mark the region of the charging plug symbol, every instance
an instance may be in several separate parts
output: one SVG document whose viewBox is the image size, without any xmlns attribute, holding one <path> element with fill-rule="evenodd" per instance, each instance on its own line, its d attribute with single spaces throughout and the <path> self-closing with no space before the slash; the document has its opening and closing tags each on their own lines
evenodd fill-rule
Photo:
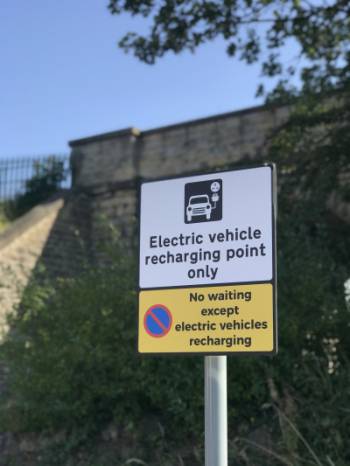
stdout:
<svg viewBox="0 0 350 466">
<path fill-rule="evenodd" d="M 216 207 L 216 203 L 219 201 L 220 197 L 218 193 L 219 192 L 221 188 L 220 183 L 216 182 L 213 182 L 211 185 L 211 192 L 213 193 L 211 197 L 211 200 L 214 204 L 213 209 L 217 208 Z"/>
</svg>

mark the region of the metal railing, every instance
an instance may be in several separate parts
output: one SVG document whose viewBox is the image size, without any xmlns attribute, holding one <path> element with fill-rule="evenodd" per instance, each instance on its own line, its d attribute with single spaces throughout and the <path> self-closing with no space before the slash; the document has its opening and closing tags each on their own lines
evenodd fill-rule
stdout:
<svg viewBox="0 0 350 466">
<path fill-rule="evenodd" d="M 30 157 L 14 158 L 0 159 L 0 199 L 1 201 L 14 199 L 21 194 L 25 194 L 28 189 L 28 182 L 34 178 L 40 176 L 49 176 L 58 170 L 62 170 L 64 175 L 58 183 L 58 188 L 69 188 L 71 184 L 71 176 L 69 159 L 69 155 L 54 155 L 50 156 Z"/>
</svg>

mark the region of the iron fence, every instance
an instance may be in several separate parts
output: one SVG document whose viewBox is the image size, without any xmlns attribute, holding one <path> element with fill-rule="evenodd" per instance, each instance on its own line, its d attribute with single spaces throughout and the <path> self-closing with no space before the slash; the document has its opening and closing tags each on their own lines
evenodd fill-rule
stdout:
<svg viewBox="0 0 350 466">
<path fill-rule="evenodd" d="M 34 178 L 40 176 L 44 173 L 48 176 L 59 168 L 63 174 L 62 178 L 58 183 L 58 188 L 69 188 L 71 184 L 71 176 L 69 159 L 69 155 L 54 155 L 50 156 L 30 157 L 4 159 L 0 159 L 0 201 L 15 199 L 19 195 L 24 194 L 28 188 L 28 182 Z"/>
</svg>

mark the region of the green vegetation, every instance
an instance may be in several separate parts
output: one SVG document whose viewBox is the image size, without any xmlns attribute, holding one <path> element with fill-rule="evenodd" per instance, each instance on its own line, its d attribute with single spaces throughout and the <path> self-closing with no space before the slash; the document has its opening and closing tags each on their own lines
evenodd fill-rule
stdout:
<svg viewBox="0 0 350 466">
<path fill-rule="evenodd" d="M 7 408 L 2 411 L 1 430 L 48 432 L 64 432 L 64 440 L 46 448 L 42 456 L 42 465 L 82 464 L 76 459 L 82 454 L 86 465 L 105 464 L 124 464 L 133 457 L 150 465 L 203 464 L 203 362 L 201 357 L 141 357 L 136 354 L 137 312 L 134 257 L 117 241 L 111 248 L 109 264 L 101 268 L 83 267 L 82 273 L 76 278 L 34 282 L 25 292 L 20 308 L 11 321 L 12 331 L 0 353 L 11 364 Z M 229 403 L 230 453 L 238 465 L 266 464 L 267 456 L 272 464 L 298 464 L 345 465 L 350 461 L 348 408 L 350 391 L 348 320 L 349 314 L 344 292 L 344 283 L 349 276 L 350 242 L 348 227 L 329 212 L 324 201 L 330 174 L 313 172 L 312 183 L 305 183 L 307 195 L 290 197 L 298 174 L 288 158 L 277 155 L 282 169 L 281 180 L 278 251 L 280 328 L 280 352 L 276 358 L 229 358 Z M 120 433 L 117 440 L 102 448 L 100 434 L 111 425 Z M 293 132 L 291 128 L 272 148 L 277 153 Z M 300 193 L 305 186 L 299 182 Z"/>
<path fill-rule="evenodd" d="M 18 218 L 37 205 L 47 200 L 52 196 L 60 189 L 62 182 L 66 179 L 67 175 L 63 161 L 54 156 L 51 156 L 44 160 L 40 160 L 34 163 L 34 175 L 26 181 L 24 193 L 19 194 L 12 200 L 3 201 L 0 213 L 0 229 L 2 223 L 6 224 Z"/>
</svg>

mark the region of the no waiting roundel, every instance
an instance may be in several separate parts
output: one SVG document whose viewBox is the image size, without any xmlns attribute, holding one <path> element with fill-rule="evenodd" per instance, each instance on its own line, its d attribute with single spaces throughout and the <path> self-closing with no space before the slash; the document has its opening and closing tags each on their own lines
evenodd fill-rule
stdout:
<svg viewBox="0 0 350 466">
<path fill-rule="evenodd" d="M 144 327 L 147 333 L 152 337 L 159 338 L 164 336 L 170 331 L 172 323 L 172 316 L 168 308 L 161 304 L 157 304 L 152 306 L 146 311 L 144 319 Z"/>
</svg>

